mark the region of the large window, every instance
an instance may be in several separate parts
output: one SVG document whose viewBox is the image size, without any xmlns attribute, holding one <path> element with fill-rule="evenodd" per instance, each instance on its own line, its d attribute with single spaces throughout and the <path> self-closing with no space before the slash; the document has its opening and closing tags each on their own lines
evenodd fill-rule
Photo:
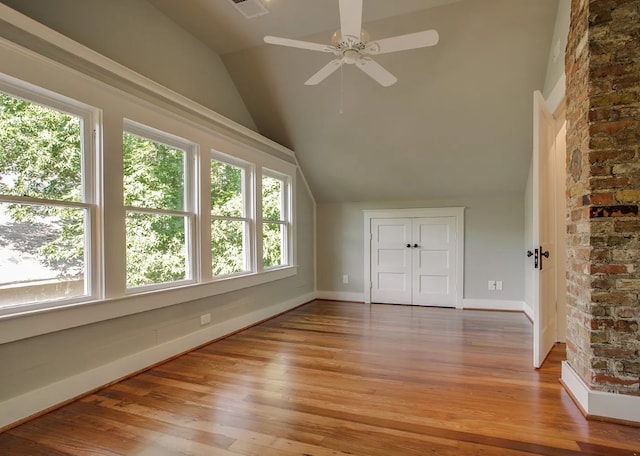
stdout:
<svg viewBox="0 0 640 456">
<path fill-rule="evenodd" d="M 252 175 L 250 166 L 240 161 L 217 155 L 211 162 L 211 230 L 212 272 L 213 276 L 220 276 L 240 273 L 250 271 L 252 263 L 251 238 L 251 206 L 252 194 L 251 189 Z"/>
<path fill-rule="evenodd" d="M 92 114 L 88 109 L 59 98 L 52 98 L 15 87 L 7 87 L 12 93 L 0 92 L 0 226 L 0 307 L 8 309 L 28 303 L 36 303 L 60 300 L 70 301 L 89 298 L 98 286 L 90 276 L 91 266 L 97 253 L 91 247 L 95 223 L 92 142 Z"/>
<path fill-rule="evenodd" d="M 0 316 L 23 314 L 73 304 L 110 300 L 105 315 L 117 316 L 175 304 L 253 286 L 297 274 L 293 266 L 292 205 L 295 165 L 208 129 L 204 124 L 196 125 L 170 113 L 124 99 L 111 102 L 98 97 L 96 105 L 106 104 L 104 111 L 0 74 Z M 136 122 L 122 117 L 122 113 L 131 113 Z M 162 299 L 152 293 L 163 291 Z M 84 323 L 94 318 L 82 316 Z"/>
<path fill-rule="evenodd" d="M 265 169 L 262 176 L 262 231 L 263 253 L 263 268 L 270 268 L 289 264 L 289 211 L 290 203 L 288 177 Z"/>
<path fill-rule="evenodd" d="M 187 146 L 179 144 L 173 139 L 129 123 L 123 136 L 124 200 L 126 215 L 126 282 L 128 287 L 164 284 L 192 279 L 191 228 L 193 223 L 187 191 L 190 173 Z"/>
</svg>

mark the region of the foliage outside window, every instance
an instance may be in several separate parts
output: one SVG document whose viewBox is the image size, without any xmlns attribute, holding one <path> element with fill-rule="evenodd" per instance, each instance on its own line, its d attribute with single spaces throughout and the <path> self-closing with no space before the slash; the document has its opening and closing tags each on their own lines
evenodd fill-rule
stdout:
<svg viewBox="0 0 640 456">
<path fill-rule="evenodd" d="M 106 131 L 104 135 L 122 135 L 123 199 L 115 202 L 110 191 L 101 196 L 100 182 L 116 183 L 121 176 L 100 176 L 98 164 L 102 153 L 98 110 L 62 96 L 4 78 L 0 82 L 0 314 L 20 313 L 25 309 L 42 309 L 102 298 L 119 298 L 128 290 L 137 292 L 192 283 L 212 281 L 212 287 L 200 289 L 215 295 L 218 290 L 211 279 L 234 277 L 219 290 L 240 289 L 294 273 L 284 270 L 258 277 L 263 270 L 288 265 L 292 256 L 290 199 L 293 166 L 254 151 L 239 151 L 237 156 L 215 152 L 212 159 L 200 160 L 195 144 L 125 119 L 123 131 Z M 194 253 L 211 234 L 211 265 L 197 263 Z M 208 163 L 212 185 L 207 189 L 195 181 L 195 170 Z M 210 224 L 199 219 L 195 209 L 210 199 Z M 127 265 L 121 277 L 104 275 L 114 264 Z M 100 229 L 108 216 L 109 227 L 122 226 L 125 231 Z M 253 172 L 267 163 L 277 171 Z M 175 131 L 188 133 L 176 119 Z M 258 200 L 262 203 L 262 212 L 255 213 Z M 104 213 L 103 198 L 106 206 L 117 209 Z M 262 255 L 254 248 L 262 242 Z"/>
<path fill-rule="evenodd" d="M 287 259 L 288 253 L 288 187 L 287 180 L 274 174 L 268 172 L 262 175 L 262 229 L 263 251 L 263 268 L 269 268 L 289 264 Z"/>
<path fill-rule="evenodd" d="M 0 227 L 0 307 L 10 307 L 26 303 L 83 297 L 90 293 L 90 279 L 87 274 L 91 254 L 86 247 L 89 243 L 92 223 L 88 188 L 91 184 L 91 173 L 86 172 L 90 137 L 83 129 L 89 124 L 90 114 L 77 108 L 75 114 L 65 112 L 70 106 L 47 99 L 41 104 L 0 92 Z"/>
<path fill-rule="evenodd" d="M 227 275 L 249 271 L 251 262 L 250 241 L 250 227 L 251 221 L 248 206 L 251 193 L 246 190 L 250 174 L 246 165 L 238 166 L 216 160 L 211 160 L 211 238 L 212 260 L 212 274 L 216 276 Z"/>
<path fill-rule="evenodd" d="M 128 287 L 168 283 L 191 279 L 189 244 L 190 214 L 185 210 L 186 166 L 187 151 L 145 136 L 156 136 L 148 132 L 143 132 L 144 136 L 127 132 L 123 134 L 124 200 L 126 212 L 126 281 Z"/>
</svg>

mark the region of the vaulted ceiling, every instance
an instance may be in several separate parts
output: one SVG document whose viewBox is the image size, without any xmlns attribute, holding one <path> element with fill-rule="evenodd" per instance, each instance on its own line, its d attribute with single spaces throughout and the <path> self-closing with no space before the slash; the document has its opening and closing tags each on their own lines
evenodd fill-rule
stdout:
<svg viewBox="0 0 640 456">
<path fill-rule="evenodd" d="M 403 0 L 364 0 L 364 26 L 375 39 L 436 28 L 440 36 L 438 46 L 377 56 L 376 60 L 398 78 L 396 85 L 384 88 L 352 65 L 343 67 L 317 86 L 305 86 L 304 82 L 332 58 L 324 53 L 267 45 L 259 39 L 266 34 L 329 44 L 332 33 L 340 26 L 337 0 L 272 0 L 269 4 L 270 14 L 247 21 L 225 2 L 194 1 L 203 8 L 178 12 L 171 0 L 150 0 L 219 51 L 261 134 L 295 150 L 315 197 L 322 202 L 406 200 L 523 193 L 532 149 L 532 92 L 543 87 L 557 7 L 557 0 L 473 0 L 449 1 Z M 221 31 L 214 31 L 221 17 L 226 25 Z M 202 26 L 211 17 L 210 33 Z"/>
<path fill-rule="evenodd" d="M 340 24 L 338 0 L 262 0 L 270 13 L 246 20 L 228 0 L 146 0 L 156 8 L 219 54 L 261 134 L 294 150 L 316 199 L 321 202 L 360 201 L 399 201 L 524 193 L 532 146 L 532 91 L 543 88 L 559 0 L 364 0 L 363 24 L 373 40 L 431 29 L 439 31 L 440 40 L 437 46 L 376 56 L 375 60 L 398 78 L 398 83 L 384 88 L 353 65 L 346 65 L 316 86 L 303 85 L 306 80 L 334 57 L 329 54 L 265 44 L 262 39 L 266 34 L 327 44 Z"/>
</svg>

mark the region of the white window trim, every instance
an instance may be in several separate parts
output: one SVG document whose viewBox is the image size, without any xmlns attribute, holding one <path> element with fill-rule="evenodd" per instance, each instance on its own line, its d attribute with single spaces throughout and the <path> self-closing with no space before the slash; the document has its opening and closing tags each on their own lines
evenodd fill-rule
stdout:
<svg viewBox="0 0 640 456">
<path fill-rule="evenodd" d="M 80 132 L 81 152 L 81 173 L 82 201 L 77 202 L 25 196 L 0 195 L 0 203 L 15 203 L 27 205 L 53 206 L 84 209 L 86 215 L 84 237 L 85 294 L 71 298 L 57 298 L 20 304 L 0 306 L 0 318 L 27 311 L 33 311 L 95 300 L 103 297 L 102 274 L 101 275 L 102 253 L 99 242 L 100 228 L 100 215 L 97 203 L 100 193 L 99 179 L 101 174 L 97 167 L 101 160 L 97 155 L 100 151 L 96 144 L 101 116 L 98 109 L 65 96 L 0 73 L 0 90 L 10 96 L 49 108 L 81 119 L 82 128 Z"/>
<path fill-rule="evenodd" d="M 69 67 L 0 37 L 0 59 L 3 63 L 1 79 L 16 81 L 17 86 L 35 85 L 43 93 L 52 93 L 56 97 L 80 100 L 81 106 L 98 106 L 94 120 L 96 154 L 104 143 L 109 153 L 96 158 L 95 190 L 106 188 L 97 200 L 104 206 L 94 208 L 96 219 L 94 226 L 96 243 L 102 238 L 98 236 L 103 225 L 109 230 L 112 241 L 106 248 L 111 249 L 123 242 L 123 235 L 112 231 L 118 230 L 124 215 L 122 208 L 120 182 L 111 174 L 118 169 L 111 152 L 117 151 L 118 144 L 113 135 L 114 128 L 121 128 L 124 116 L 189 139 L 198 145 L 196 164 L 201 163 L 200 150 L 221 150 L 250 162 L 258 169 L 262 166 L 291 175 L 292 210 L 295 215 L 295 182 L 297 163 L 292 151 L 168 89 L 28 18 L 0 4 L 0 16 L 9 23 L 33 36 L 39 37 L 75 55 L 87 63 L 87 72 Z M 120 284 L 116 276 L 121 274 L 123 260 L 116 258 L 107 262 L 102 257 L 94 266 L 101 271 L 95 277 L 107 277 L 110 281 L 94 288 L 99 292 L 96 300 L 37 309 L 26 309 L 0 317 L 0 343 L 7 342 L 187 302 L 262 284 L 296 275 L 295 226 L 291 233 L 294 259 L 291 266 L 208 282 L 203 282 L 131 295 L 124 295 L 124 280 Z M 95 65 L 107 74 L 128 82 L 112 85 L 91 76 Z M 208 202 L 196 199 L 201 216 L 197 230 L 201 228 Z M 142 99 L 129 90 L 129 83 L 151 96 Z M 208 171 L 201 166 L 195 169 L 202 181 Z M 94 252 L 105 253 L 103 245 L 94 245 Z M 203 240 L 203 234 L 198 232 L 198 238 Z M 110 223 L 106 224 L 105 216 L 109 217 Z"/>
<path fill-rule="evenodd" d="M 195 227 L 197 214 L 196 212 L 197 204 L 195 200 L 197 184 L 195 177 L 194 152 L 196 145 L 187 140 L 143 124 L 124 118 L 123 123 L 123 134 L 130 134 L 180 150 L 184 152 L 183 210 L 177 210 L 132 206 L 124 206 L 125 221 L 128 213 L 176 216 L 185 217 L 185 234 L 186 278 L 182 280 L 141 285 L 137 286 L 126 286 L 125 293 L 130 294 L 142 293 L 148 291 L 172 288 L 184 285 L 197 283 L 199 277 L 196 256 L 196 251 L 199 250 Z"/>
<path fill-rule="evenodd" d="M 242 185 L 243 201 L 243 217 L 213 216 L 211 213 L 213 209 L 210 205 L 208 206 L 210 218 L 209 225 L 210 228 L 213 220 L 244 221 L 248 226 L 248 232 L 246 236 L 246 242 L 244 254 L 247 268 L 245 271 L 229 274 L 215 275 L 211 269 L 212 261 L 209 261 L 209 269 L 203 269 L 203 276 L 206 271 L 211 280 L 215 281 L 253 274 L 257 271 L 255 248 L 256 243 L 255 239 L 256 235 L 255 194 L 255 167 L 253 163 L 238 158 L 212 149 L 210 154 L 209 167 L 212 161 L 216 161 L 223 164 L 241 168 L 244 172 L 244 176 Z M 212 200 L 209 192 L 208 202 Z M 210 183 L 208 187 L 211 192 Z M 207 245 L 211 245 L 210 241 Z"/>
<path fill-rule="evenodd" d="M 284 232 L 284 236 L 281 255 L 284 264 L 262 268 L 266 271 L 289 266 L 293 264 L 295 247 L 293 244 L 292 230 L 293 232 L 292 214 L 293 216 L 292 207 L 292 181 L 293 177 L 291 175 L 263 167 L 261 171 L 261 177 L 260 181 L 262 181 L 262 177 L 268 177 L 282 181 L 281 206 L 281 219 L 277 220 L 265 219 L 261 219 L 261 227 L 260 232 L 261 236 L 264 224 L 278 224 L 282 225 Z M 259 194 L 262 195 L 262 190 Z"/>
</svg>

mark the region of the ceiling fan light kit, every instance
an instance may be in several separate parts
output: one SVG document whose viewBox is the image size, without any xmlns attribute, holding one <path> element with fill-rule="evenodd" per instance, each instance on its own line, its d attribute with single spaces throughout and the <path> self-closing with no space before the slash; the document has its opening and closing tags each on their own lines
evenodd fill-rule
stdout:
<svg viewBox="0 0 640 456">
<path fill-rule="evenodd" d="M 431 30 L 413 33 L 379 40 L 371 41 L 368 32 L 361 27 L 362 13 L 362 0 L 339 0 L 340 18 L 341 28 L 333 34 L 330 45 L 270 36 L 263 37 L 266 43 L 323 52 L 333 53 L 336 57 L 323 67 L 306 81 L 305 85 L 316 85 L 324 80 L 344 64 L 353 64 L 381 85 L 385 87 L 392 85 L 397 81 L 396 77 L 372 59 L 371 55 L 376 55 L 433 46 L 438 43 L 439 37 L 437 31 Z"/>
</svg>

